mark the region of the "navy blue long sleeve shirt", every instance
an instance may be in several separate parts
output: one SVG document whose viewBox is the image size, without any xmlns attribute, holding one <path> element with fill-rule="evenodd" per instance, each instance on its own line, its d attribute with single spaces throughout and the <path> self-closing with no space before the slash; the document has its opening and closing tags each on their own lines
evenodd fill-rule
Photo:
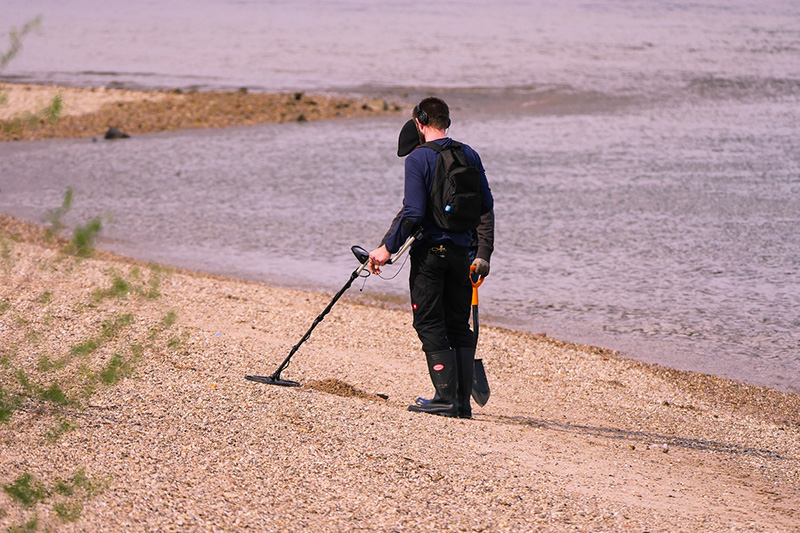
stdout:
<svg viewBox="0 0 800 533">
<path fill-rule="evenodd" d="M 456 245 L 468 247 L 472 239 L 472 232 L 446 232 L 437 226 L 426 214 L 429 194 L 435 174 L 439 154 L 433 149 L 420 147 L 407 156 L 405 162 L 405 181 L 402 219 L 407 219 L 414 223 L 421 224 L 426 234 L 426 242 L 441 243 L 450 241 Z M 493 198 L 480 157 L 472 148 L 464 143 L 463 148 L 467 161 L 472 165 L 480 169 L 481 175 L 480 185 L 482 200 L 481 214 L 485 214 L 493 209 Z M 388 251 L 395 254 L 409 236 L 401 223 L 397 223 L 391 231 L 385 242 Z M 453 141 L 449 137 L 434 141 L 443 146 L 447 146 Z"/>
</svg>

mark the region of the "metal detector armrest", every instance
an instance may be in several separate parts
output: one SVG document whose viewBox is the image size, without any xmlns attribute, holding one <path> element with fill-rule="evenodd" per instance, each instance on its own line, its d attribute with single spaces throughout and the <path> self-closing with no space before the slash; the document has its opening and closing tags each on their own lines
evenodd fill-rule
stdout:
<svg viewBox="0 0 800 533">
<path fill-rule="evenodd" d="M 396 262 L 411 246 L 416 240 L 422 238 L 424 233 L 421 227 L 418 227 L 414 233 L 410 236 L 408 238 L 403 245 L 387 262 L 387 264 L 392 264 Z"/>
</svg>

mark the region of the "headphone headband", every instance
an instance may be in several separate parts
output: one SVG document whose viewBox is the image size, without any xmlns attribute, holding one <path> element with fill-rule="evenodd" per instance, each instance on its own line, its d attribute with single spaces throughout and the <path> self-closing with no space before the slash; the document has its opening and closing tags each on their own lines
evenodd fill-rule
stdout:
<svg viewBox="0 0 800 533">
<path fill-rule="evenodd" d="M 428 125 L 429 121 L 429 116 L 425 111 L 421 110 L 420 106 L 421 102 L 416 105 L 415 109 L 415 113 L 420 124 L 424 126 Z M 447 121 L 447 128 L 449 128 L 451 121 L 448 116 Z"/>
</svg>

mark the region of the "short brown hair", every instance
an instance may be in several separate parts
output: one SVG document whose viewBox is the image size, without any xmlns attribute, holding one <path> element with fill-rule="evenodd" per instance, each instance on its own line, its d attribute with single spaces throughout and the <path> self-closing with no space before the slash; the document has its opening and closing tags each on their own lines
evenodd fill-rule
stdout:
<svg viewBox="0 0 800 533">
<path fill-rule="evenodd" d="M 418 120 L 424 125 L 428 125 L 444 131 L 450 126 L 449 107 L 443 100 L 435 97 L 429 97 L 422 100 L 414 109 L 412 113 L 412 117 Z M 426 120 L 419 120 L 422 115 Z"/>
</svg>

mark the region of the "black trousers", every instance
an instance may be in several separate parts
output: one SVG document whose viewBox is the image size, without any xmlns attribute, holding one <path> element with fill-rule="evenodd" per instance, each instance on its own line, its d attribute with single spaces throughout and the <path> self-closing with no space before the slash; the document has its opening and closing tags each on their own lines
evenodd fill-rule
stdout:
<svg viewBox="0 0 800 533">
<path fill-rule="evenodd" d="M 422 343 L 423 350 L 427 353 L 456 348 L 474 346 L 474 338 L 469 323 L 472 290 L 469 275 L 470 261 L 467 248 L 448 244 L 441 246 L 424 243 L 411 249 L 410 291 L 413 314 L 413 325 Z"/>
</svg>

